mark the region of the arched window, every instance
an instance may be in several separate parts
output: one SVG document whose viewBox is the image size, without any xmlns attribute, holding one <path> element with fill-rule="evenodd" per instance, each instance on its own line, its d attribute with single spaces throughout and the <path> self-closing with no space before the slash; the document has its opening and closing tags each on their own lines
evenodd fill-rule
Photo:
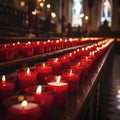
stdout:
<svg viewBox="0 0 120 120">
<path fill-rule="evenodd" d="M 82 26 L 82 22 L 83 12 L 83 0 L 73 0 L 72 14 L 72 26 L 74 27 L 78 27 L 79 25 Z"/>
<path fill-rule="evenodd" d="M 111 26 L 112 20 L 112 0 L 102 0 L 101 9 L 101 23 L 102 25 L 105 20 L 108 21 L 109 26 Z"/>
</svg>

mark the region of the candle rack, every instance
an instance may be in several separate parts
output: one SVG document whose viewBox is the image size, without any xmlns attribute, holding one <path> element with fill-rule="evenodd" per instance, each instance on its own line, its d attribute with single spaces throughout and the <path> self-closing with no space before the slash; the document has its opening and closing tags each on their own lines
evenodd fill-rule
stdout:
<svg viewBox="0 0 120 120">
<path fill-rule="evenodd" d="M 53 120 L 80 120 L 78 119 L 85 120 L 99 120 L 101 114 L 103 109 L 104 104 L 103 103 L 105 88 L 107 83 L 109 79 L 109 73 L 111 69 L 111 65 L 113 56 L 114 41 L 109 47 L 106 52 L 94 67 L 87 77 L 85 77 L 84 82 L 83 80 L 79 86 L 79 88 L 78 93 L 74 95 L 69 95 L 68 97 L 66 106 L 62 109 L 59 109 L 57 108 L 53 110 L 52 119 Z M 39 55 L 37 55 L 32 57 L 19 59 L 14 61 L 8 62 L 8 65 L 9 67 L 13 65 L 20 64 L 24 62 L 31 62 L 36 59 L 40 59 L 57 55 L 79 48 L 89 45 L 87 44 L 86 44 L 82 46 L 78 46 L 60 50 L 55 51 Z M 0 114 L 0 118 L 5 118 L 6 116 L 5 114 L 4 116 L 4 111 L 0 109 L 2 114 Z M 3 67 L 7 68 L 7 64 L 4 63 L 0 64 L 3 69 Z M 106 72 L 107 71 L 109 72 Z M 14 77 L 15 79 L 15 76 Z M 17 77 L 16 78 L 17 80 Z"/>
</svg>

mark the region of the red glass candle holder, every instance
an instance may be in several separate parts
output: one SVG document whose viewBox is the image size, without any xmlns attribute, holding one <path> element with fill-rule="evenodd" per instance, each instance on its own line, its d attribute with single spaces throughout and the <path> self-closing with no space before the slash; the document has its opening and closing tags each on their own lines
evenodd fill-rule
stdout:
<svg viewBox="0 0 120 120">
<path fill-rule="evenodd" d="M 20 68 L 22 69 L 18 69 L 17 72 L 18 80 L 20 89 L 22 93 L 25 93 L 25 89 L 28 87 L 37 85 L 36 84 L 36 78 L 37 80 L 36 76 L 37 78 L 37 73 L 35 68 Z"/>
<path fill-rule="evenodd" d="M 5 76 L 4 78 L 2 77 L 4 80 L 3 82 L 3 79 L 0 83 L 0 106 L 4 106 L 4 105 L 3 101 L 7 98 L 11 96 L 13 96 L 15 91 L 14 92 L 15 88 L 15 84 L 14 81 L 10 80 L 7 80 L 7 82 Z"/>
<path fill-rule="evenodd" d="M 37 73 L 37 79 L 39 84 L 46 84 L 47 82 L 45 79 L 45 77 L 52 75 L 53 71 L 52 70 L 52 66 L 51 66 L 46 62 L 39 62 L 41 63 L 37 63 L 36 66 L 35 64 L 38 75 Z"/>
<path fill-rule="evenodd" d="M 74 94 L 78 92 L 79 82 L 79 74 L 71 69 L 65 69 L 67 70 L 63 70 L 62 73 L 62 78 L 68 82 L 68 93 L 70 94 Z"/>
<path fill-rule="evenodd" d="M 60 108 L 67 106 L 66 105 L 68 93 L 68 83 L 64 81 L 66 80 L 60 80 L 58 83 L 58 80 L 60 76 L 48 76 L 47 78 L 46 76 L 47 82 L 47 84 L 48 88 L 54 91 L 54 106 Z"/>
<path fill-rule="evenodd" d="M 29 43 L 21 43 L 20 48 L 20 52 L 22 57 L 26 57 L 34 55 L 33 54 L 33 45 L 32 47 L 31 42 L 27 42 Z"/>
<path fill-rule="evenodd" d="M 33 48 L 34 53 L 35 55 L 44 53 L 44 49 L 43 42 L 35 41 L 37 42 L 32 42 Z"/>
<path fill-rule="evenodd" d="M 41 118 L 41 110 L 40 106 L 36 103 L 34 101 L 34 97 L 32 96 L 15 96 L 11 97 L 5 100 L 4 103 L 6 105 L 7 113 L 7 118 L 10 120 L 40 120 Z"/>
<path fill-rule="evenodd" d="M 58 59 L 58 60 L 61 64 L 61 69 L 69 69 L 69 67 L 70 59 L 66 56 L 60 56 Z"/>
<path fill-rule="evenodd" d="M 53 91 L 52 91 L 46 86 L 32 86 L 34 87 L 30 87 L 26 89 L 26 93 L 30 95 L 33 95 L 34 97 L 35 102 L 39 104 L 42 109 L 41 108 L 42 112 L 42 115 L 41 116 L 42 120 L 50 120 L 52 116 L 53 106 L 53 101 L 54 103 L 53 99 L 54 101 L 53 96 Z"/>
<path fill-rule="evenodd" d="M 59 75 L 61 71 L 61 64 L 58 60 L 58 58 L 52 58 L 48 60 L 48 62 L 52 67 L 53 71 L 53 75 Z"/>
<path fill-rule="evenodd" d="M 16 43 L 12 43 L 11 46 L 13 47 L 14 51 L 14 58 L 19 58 L 20 56 L 20 43 L 18 42 Z"/>
<path fill-rule="evenodd" d="M 74 61 L 76 62 L 71 62 L 70 65 L 70 70 L 71 68 L 73 72 L 74 71 L 79 74 L 79 81 L 83 80 L 85 75 L 84 71 L 85 73 L 85 67 L 81 65 L 81 62 L 79 61 Z"/>
<path fill-rule="evenodd" d="M 15 52 L 14 54 L 14 49 L 10 44 L 6 44 L 4 45 L 0 45 L 0 61 L 7 61 L 15 59 L 14 58 Z"/>
</svg>

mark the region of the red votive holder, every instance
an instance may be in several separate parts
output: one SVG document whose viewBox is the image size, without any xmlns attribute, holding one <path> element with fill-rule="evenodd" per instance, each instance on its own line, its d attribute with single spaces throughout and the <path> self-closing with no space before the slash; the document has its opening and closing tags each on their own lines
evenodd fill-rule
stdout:
<svg viewBox="0 0 120 120">
<path fill-rule="evenodd" d="M 0 61 L 7 61 L 15 59 L 14 58 L 15 53 L 14 52 L 14 48 L 9 44 L 3 44 L 5 45 L 0 45 Z"/>
<path fill-rule="evenodd" d="M 20 42 L 16 42 L 18 43 L 12 43 L 11 46 L 13 47 L 14 51 L 14 58 L 19 58 L 20 56 Z"/>
<path fill-rule="evenodd" d="M 74 61 L 75 57 L 76 56 L 72 53 L 67 53 L 66 56 L 67 57 L 70 59 L 70 62 Z"/>
<path fill-rule="evenodd" d="M 71 62 L 70 65 L 70 70 L 71 68 L 73 72 L 74 71 L 78 73 L 79 75 L 79 83 L 82 79 L 83 81 L 84 75 L 84 71 L 85 73 L 84 68 L 81 64 L 80 62 Z"/>
<path fill-rule="evenodd" d="M 47 84 L 47 82 L 45 78 L 46 77 L 52 75 L 53 71 L 52 73 L 52 66 L 50 65 L 46 62 L 42 62 L 38 63 L 35 65 L 37 70 L 38 75 L 37 73 L 37 79 L 39 84 Z"/>
<path fill-rule="evenodd" d="M 41 108 L 42 111 L 41 120 L 51 120 L 53 107 L 53 99 L 54 101 L 53 96 L 53 91 L 50 90 L 47 86 L 43 86 L 39 85 L 40 86 L 36 86 L 30 87 L 26 89 L 26 93 L 30 94 L 28 95 L 33 95 L 34 97 L 35 102 L 38 103 Z"/>
<path fill-rule="evenodd" d="M 65 69 L 67 70 L 63 70 L 62 73 L 62 78 L 68 82 L 68 93 L 71 94 L 76 94 L 78 92 L 79 80 L 79 74 L 71 69 Z"/>
<path fill-rule="evenodd" d="M 7 118 L 10 120 L 41 120 L 41 109 L 39 105 L 37 103 L 33 102 L 33 99 L 35 99 L 31 96 L 26 96 L 28 97 L 22 96 L 14 96 L 12 97 L 11 97 L 5 100 L 4 103 L 6 105 L 7 113 Z"/>
<path fill-rule="evenodd" d="M 61 64 L 58 60 L 58 58 L 52 58 L 48 60 L 48 62 L 52 67 L 53 71 L 53 75 L 59 75 L 61 71 Z"/>
<path fill-rule="evenodd" d="M 36 78 L 37 80 L 36 76 L 37 78 L 37 73 L 35 68 L 20 68 L 22 69 L 18 69 L 17 72 L 18 80 L 20 89 L 22 93 L 25 93 L 25 89 L 28 87 L 37 85 L 36 84 Z"/>
<path fill-rule="evenodd" d="M 33 50 L 35 55 L 44 53 L 44 47 L 42 42 L 37 41 L 32 43 L 33 46 Z"/>
<path fill-rule="evenodd" d="M 66 106 L 67 99 L 68 93 L 68 83 L 62 80 L 61 81 L 61 76 L 50 76 L 46 77 L 46 78 L 48 82 L 47 83 L 48 88 L 54 91 L 54 106 L 58 108 L 62 108 Z"/>
<path fill-rule="evenodd" d="M 9 97 L 14 95 L 14 92 L 15 86 L 14 82 L 6 81 L 6 79 L 4 75 L 2 77 L 2 81 L 0 83 L 0 106 L 4 106 L 4 103 L 3 103 L 5 99 Z"/>
<path fill-rule="evenodd" d="M 58 60 L 61 64 L 61 69 L 69 69 L 70 58 L 66 56 L 60 56 L 58 59 Z"/>
<path fill-rule="evenodd" d="M 32 42 L 28 42 L 26 43 L 21 43 L 20 48 L 20 52 L 22 57 L 26 57 L 34 55 L 33 54 L 33 47 L 31 43 Z"/>
</svg>

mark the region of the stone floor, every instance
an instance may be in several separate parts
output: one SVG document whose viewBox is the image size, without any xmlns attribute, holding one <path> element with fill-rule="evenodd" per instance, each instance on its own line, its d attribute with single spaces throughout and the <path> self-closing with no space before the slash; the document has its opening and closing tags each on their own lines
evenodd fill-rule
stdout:
<svg viewBox="0 0 120 120">
<path fill-rule="evenodd" d="M 102 120 L 120 120 L 120 54 L 115 54 L 114 58 L 113 59 L 113 68 L 112 66 L 113 70 L 112 68 L 111 80 L 110 84 L 108 88 L 109 89 L 105 97 L 106 97 L 105 105 L 106 103 L 104 110 Z"/>
</svg>

